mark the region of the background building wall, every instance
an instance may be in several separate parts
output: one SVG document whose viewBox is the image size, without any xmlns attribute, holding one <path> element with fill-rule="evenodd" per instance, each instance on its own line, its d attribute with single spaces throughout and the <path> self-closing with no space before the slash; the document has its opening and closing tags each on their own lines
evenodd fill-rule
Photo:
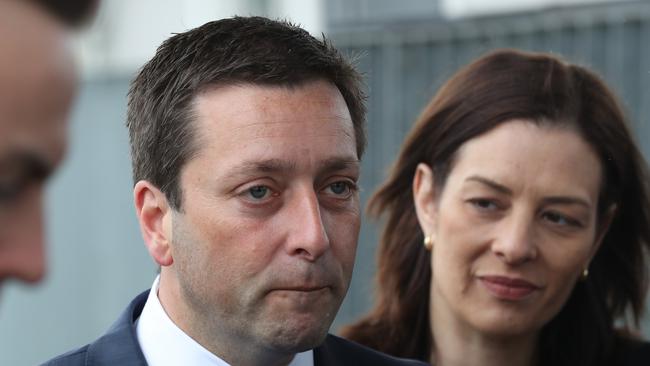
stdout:
<svg viewBox="0 0 650 366">
<path fill-rule="evenodd" d="M 233 15 L 264 15 L 287 18 L 302 25 L 316 35 L 325 31 L 344 52 L 360 54 L 359 66 L 366 73 L 369 90 L 368 149 L 362 165 L 362 204 L 383 178 L 413 120 L 443 81 L 471 59 L 495 47 L 511 47 L 559 53 L 571 60 L 585 64 L 600 73 L 619 94 L 627 109 L 646 157 L 650 157 L 650 5 L 644 2 L 600 2 L 568 8 L 540 8 L 540 0 L 527 0 L 527 9 L 502 15 L 503 10 L 487 7 L 453 14 L 453 21 L 445 17 L 450 1 L 400 1 L 401 7 L 394 8 L 390 0 L 361 0 L 305 1 L 301 0 L 183 1 L 161 0 L 105 0 L 92 28 L 79 38 L 78 47 L 84 70 L 84 80 L 72 118 L 71 148 L 67 162 L 52 182 L 48 197 L 50 272 L 45 282 L 37 287 L 5 286 L 0 301 L 0 365 L 34 365 L 60 353 L 93 340 L 106 330 L 134 295 L 149 287 L 156 273 L 156 267 L 143 246 L 133 207 L 130 159 L 125 119 L 128 83 L 140 66 L 153 56 L 157 46 L 174 32 L 181 32 L 211 20 Z M 371 307 L 378 224 L 364 219 L 352 285 L 332 330 L 356 319 Z"/>
</svg>

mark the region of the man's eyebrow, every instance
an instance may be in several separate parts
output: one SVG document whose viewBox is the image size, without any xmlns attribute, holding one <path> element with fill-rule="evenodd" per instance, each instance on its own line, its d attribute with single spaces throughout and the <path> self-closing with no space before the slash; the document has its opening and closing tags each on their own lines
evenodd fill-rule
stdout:
<svg viewBox="0 0 650 366">
<path fill-rule="evenodd" d="M 319 170 L 328 172 L 335 171 L 339 171 L 349 169 L 353 169 L 358 170 L 360 165 L 360 161 L 355 158 L 335 157 L 324 160 L 320 163 Z"/>
<path fill-rule="evenodd" d="M 30 180 L 41 181 L 50 176 L 54 169 L 54 166 L 46 159 L 43 156 L 31 151 L 25 150 L 16 150 L 8 153 L 0 158 L 0 172 L 1 172 L 18 177 L 23 180 Z"/>
<path fill-rule="evenodd" d="M 267 159 L 263 160 L 259 160 L 243 162 L 234 169 L 232 173 L 235 175 L 245 175 L 259 173 L 274 173 L 287 172 L 295 170 L 297 165 L 295 161 L 278 159 Z M 317 170 L 327 172 L 344 170 L 349 169 L 353 169 L 358 170 L 360 162 L 357 158 L 337 157 L 332 157 L 324 160 L 318 163 Z"/>
<path fill-rule="evenodd" d="M 295 162 L 278 159 L 267 159 L 263 160 L 247 161 L 240 164 L 234 169 L 234 173 L 237 174 L 258 173 L 261 172 L 266 173 L 281 172 L 290 171 L 295 169 Z"/>
<path fill-rule="evenodd" d="M 465 179 L 465 181 L 473 182 L 477 182 L 487 186 L 494 190 L 508 195 L 512 195 L 512 190 L 503 185 L 496 182 L 490 179 L 478 175 L 474 175 Z"/>
</svg>

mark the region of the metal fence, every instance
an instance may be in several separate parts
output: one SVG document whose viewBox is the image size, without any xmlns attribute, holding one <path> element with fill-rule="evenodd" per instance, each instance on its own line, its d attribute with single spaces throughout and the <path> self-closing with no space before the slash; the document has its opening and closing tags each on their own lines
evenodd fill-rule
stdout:
<svg viewBox="0 0 650 366">
<path fill-rule="evenodd" d="M 332 30 L 330 34 L 336 46 L 350 54 L 359 55 L 359 67 L 366 74 L 369 93 L 368 137 L 369 143 L 363 164 L 362 186 L 366 189 L 362 194 L 363 203 L 385 177 L 388 167 L 396 157 L 400 144 L 416 117 L 441 84 L 459 68 L 489 50 L 505 47 L 555 53 L 570 61 L 584 65 L 600 74 L 617 93 L 625 108 L 646 158 L 650 158 L 650 2 L 635 1 L 543 10 L 452 21 L 437 20 L 366 25 L 361 29 Z M 362 230 L 352 287 L 335 325 L 340 325 L 355 319 L 370 307 L 373 290 L 372 276 L 375 269 L 374 261 L 378 234 L 378 224 L 366 221 Z M 650 336 L 650 323 L 646 319 L 645 333 Z"/>
</svg>

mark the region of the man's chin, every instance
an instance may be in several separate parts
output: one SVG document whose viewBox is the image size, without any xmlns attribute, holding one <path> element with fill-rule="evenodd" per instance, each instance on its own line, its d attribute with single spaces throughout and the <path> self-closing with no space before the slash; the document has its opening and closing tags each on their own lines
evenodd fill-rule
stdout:
<svg viewBox="0 0 650 366">
<path fill-rule="evenodd" d="M 313 334 L 298 336 L 292 339 L 288 337 L 274 340 L 274 347 L 284 353 L 289 354 L 294 354 L 307 351 L 315 348 L 321 345 L 324 341 L 326 337 L 327 333 L 326 331 L 318 334 Z"/>
<path fill-rule="evenodd" d="M 279 352 L 294 353 L 302 352 L 317 347 L 323 343 L 340 305 L 341 301 L 329 292 L 320 293 L 318 296 L 296 295 L 292 293 L 276 292 L 272 296 L 265 298 L 269 302 L 263 313 L 258 316 L 255 325 L 260 339 L 264 339 L 266 344 Z"/>
<path fill-rule="evenodd" d="M 315 324 L 314 322 L 301 322 L 297 319 L 290 320 L 283 324 L 279 324 L 275 331 L 267 333 L 268 344 L 273 348 L 280 353 L 293 354 L 306 351 L 315 348 L 322 344 L 326 337 L 331 323 L 329 320 L 326 325 L 322 318 L 320 322 Z"/>
</svg>

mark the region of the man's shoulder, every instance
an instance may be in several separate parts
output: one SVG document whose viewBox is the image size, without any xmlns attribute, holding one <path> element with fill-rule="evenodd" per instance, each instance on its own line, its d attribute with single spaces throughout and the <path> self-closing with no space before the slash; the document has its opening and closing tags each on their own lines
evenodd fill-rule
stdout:
<svg viewBox="0 0 650 366">
<path fill-rule="evenodd" d="M 109 329 L 106 333 L 92 343 L 72 351 L 67 352 L 44 363 L 43 366 L 93 366 L 116 365 L 126 366 L 127 365 L 146 365 L 142 352 L 137 341 L 137 337 L 135 331 L 135 321 L 141 312 L 148 295 L 147 290 L 136 297 L 123 312 L 118 319 Z"/>
<path fill-rule="evenodd" d="M 332 335 L 328 335 L 323 345 L 315 349 L 315 366 L 344 365 L 357 365 L 361 366 L 365 365 L 382 366 L 422 366 L 427 364 L 420 361 L 403 359 L 390 356 L 348 340 Z"/>
<path fill-rule="evenodd" d="M 89 345 L 87 345 L 80 348 L 68 352 L 58 356 L 42 364 L 42 366 L 67 366 L 86 365 L 86 360 L 87 352 Z"/>
</svg>

